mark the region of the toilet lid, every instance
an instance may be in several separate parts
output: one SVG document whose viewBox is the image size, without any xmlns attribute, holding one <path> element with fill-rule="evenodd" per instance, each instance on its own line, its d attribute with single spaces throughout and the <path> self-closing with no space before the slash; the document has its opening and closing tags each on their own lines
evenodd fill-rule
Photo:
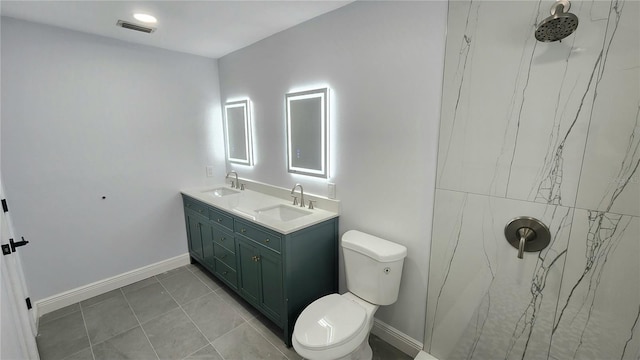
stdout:
<svg viewBox="0 0 640 360">
<path fill-rule="evenodd" d="M 299 344 L 309 349 L 328 348 L 339 346 L 355 337 L 360 333 L 365 326 L 366 320 L 366 313 L 365 309 L 353 302 L 337 294 L 331 294 L 317 300 L 308 306 L 297 319 L 294 330 L 294 336 Z"/>
</svg>

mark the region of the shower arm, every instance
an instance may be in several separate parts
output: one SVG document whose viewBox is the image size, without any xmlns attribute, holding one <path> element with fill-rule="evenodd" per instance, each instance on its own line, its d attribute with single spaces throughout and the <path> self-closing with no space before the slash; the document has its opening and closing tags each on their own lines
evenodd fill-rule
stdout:
<svg viewBox="0 0 640 360">
<path fill-rule="evenodd" d="M 551 8 L 551 15 L 562 14 L 567 12 L 570 10 L 571 4 L 568 0 L 558 0 Z"/>
</svg>

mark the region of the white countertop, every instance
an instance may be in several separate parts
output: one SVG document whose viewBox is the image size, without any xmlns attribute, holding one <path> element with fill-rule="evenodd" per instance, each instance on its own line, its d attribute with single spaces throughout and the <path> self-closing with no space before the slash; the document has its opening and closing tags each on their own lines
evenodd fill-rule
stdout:
<svg viewBox="0 0 640 360">
<path fill-rule="evenodd" d="M 287 201 L 283 199 L 247 189 L 242 191 L 238 190 L 238 193 L 217 197 L 210 192 L 219 188 L 230 188 L 228 184 L 219 184 L 211 186 L 181 190 L 181 193 L 202 202 L 241 218 L 245 219 L 280 233 L 287 234 L 300 230 L 304 228 L 333 218 L 338 217 L 339 213 L 318 208 L 310 209 L 292 205 L 292 201 Z M 255 210 L 268 208 L 280 205 L 290 208 L 294 211 L 299 210 L 308 212 L 308 214 L 295 219 L 285 221 L 281 220 L 274 216 L 262 213 Z"/>
</svg>

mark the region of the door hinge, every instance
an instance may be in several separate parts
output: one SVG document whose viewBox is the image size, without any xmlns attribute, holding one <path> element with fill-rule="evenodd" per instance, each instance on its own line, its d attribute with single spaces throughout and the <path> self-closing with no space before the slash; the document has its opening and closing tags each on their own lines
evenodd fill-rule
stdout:
<svg viewBox="0 0 640 360">
<path fill-rule="evenodd" d="M 31 302 L 30 297 L 27 297 L 25 300 L 27 307 L 28 310 L 32 309 L 32 305 Z"/>
<path fill-rule="evenodd" d="M 19 247 L 27 245 L 29 242 L 24 239 L 24 237 L 20 237 L 23 239 L 21 241 L 15 242 L 11 237 L 9 240 L 9 244 L 5 244 L 1 245 L 3 255 L 8 255 L 14 252 L 16 252 L 16 248 Z"/>
<path fill-rule="evenodd" d="M 8 207 L 6 199 L 3 199 L 1 200 L 3 212 L 8 212 Z"/>
</svg>

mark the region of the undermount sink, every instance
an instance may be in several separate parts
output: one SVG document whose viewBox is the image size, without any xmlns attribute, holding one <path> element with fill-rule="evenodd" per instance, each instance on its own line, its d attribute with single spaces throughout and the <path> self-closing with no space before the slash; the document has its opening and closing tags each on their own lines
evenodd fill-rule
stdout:
<svg viewBox="0 0 640 360">
<path fill-rule="evenodd" d="M 204 191 L 204 193 L 209 194 L 215 197 L 221 197 L 234 194 L 237 194 L 239 191 L 228 188 L 224 188 L 220 187 L 222 188 L 218 188 L 211 190 Z"/>
<path fill-rule="evenodd" d="M 290 221 L 308 215 L 312 214 L 312 212 L 285 205 L 276 205 L 272 206 L 255 210 L 257 214 L 267 216 L 267 217 L 282 221 Z"/>
</svg>

